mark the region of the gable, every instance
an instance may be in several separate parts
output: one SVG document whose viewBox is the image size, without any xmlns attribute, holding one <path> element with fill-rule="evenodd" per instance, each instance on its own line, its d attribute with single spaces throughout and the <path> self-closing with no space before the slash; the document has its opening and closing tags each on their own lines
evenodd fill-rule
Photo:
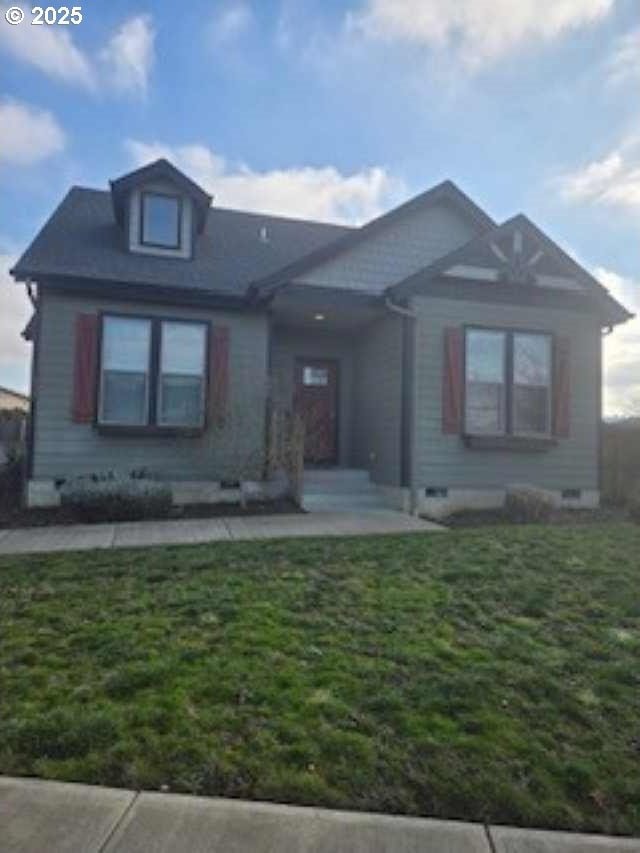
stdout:
<svg viewBox="0 0 640 853">
<path fill-rule="evenodd" d="M 604 325 L 614 325 L 630 319 L 633 315 L 617 302 L 599 282 L 523 215 L 518 216 L 477 237 L 413 275 L 399 282 L 391 288 L 394 297 L 402 299 L 427 290 L 436 280 L 441 283 L 463 283 L 470 287 L 487 288 L 500 285 L 508 288 L 514 299 L 521 288 L 523 297 L 535 294 L 538 301 L 551 292 L 563 292 L 574 298 L 583 299 L 586 306 L 600 314 Z"/>
<path fill-rule="evenodd" d="M 530 229 L 514 225 L 478 241 L 464 251 L 449 265 L 444 265 L 440 273 L 447 278 L 480 281 L 507 282 L 577 292 L 586 292 L 588 288 L 585 281 L 555 255 L 550 255 Z"/>
<path fill-rule="evenodd" d="M 389 223 L 368 238 L 344 250 L 337 255 L 294 279 L 295 282 L 318 286 L 359 290 L 370 293 L 380 293 L 392 284 L 406 277 L 467 242 L 478 233 L 478 226 L 445 202 L 439 202 L 411 212 Z"/>
</svg>

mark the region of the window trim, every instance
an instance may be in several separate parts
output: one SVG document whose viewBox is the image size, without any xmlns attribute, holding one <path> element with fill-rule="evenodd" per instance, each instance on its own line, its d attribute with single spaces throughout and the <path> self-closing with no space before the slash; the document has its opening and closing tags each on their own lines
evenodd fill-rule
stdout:
<svg viewBox="0 0 640 853">
<path fill-rule="evenodd" d="M 464 335 L 463 348 L 463 381 L 462 394 L 463 416 L 463 434 L 470 447 L 476 442 L 490 444 L 496 439 L 503 440 L 504 448 L 511 448 L 518 442 L 541 442 L 546 445 L 553 443 L 553 414 L 555 363 L 555 333 L 543 329 L 514 327 L 487 326 L 476 324 L 466 324 L 463 328 Z M 503 334 L 505 339 L 504 356 L 505 398 L 505 431 L 492 433 L 480 433 L 469 430 L 467 420 L 467 335 L 469 331 L 497 332 Z M 547 423 L 547 430 L 543 433 L 514 431 L 514 339 L 515 335 L 535 335 L 549 339 L 550 352 L 549 401 Z"/>
<path fill-rule="evenodd" d="M 140 246 L 169 251 L 173 252 L 182 250 L 183 202 L 183 198 L 179 195 L 151 190 L 140 190 L 140 197 L 139 220 L 139 229 L 138 240 Z M 144 239 L 144 223 L 145 199 L 152 196 L 160 198 L 169 199 L 176 202 L 177 206 L 177 227 L 176 242 L 171 244 L 148 241 Z"/>
<path fill-rule="evenodd" d="M 200 436 L 207 430 L 209 423 L 209 407 L 211 359 L 211 320 L 170 315 L 156 315 L 121 312 L 104 310 L 99 312 L 98 351 L 96 385 L 97 404 L 95 408 L 94 427 L 104 434 L 137 436 L 142 435 L 178 436 Z M 105 318 L 133 319 L 151 321 L 151 341 L 149 357 L 147 416 L 147 423 L 143 425 L 126 424 L 102 421 L 102 386 L 103 332 Z M 161 327 L 163 322 L 168 322 L 201 325 L 205 327 L 204 369 L 203 373 L 204 387 L 204 403 L 202 424 L 183 426 L 159 424 L 157 419 L 159 396 Z"/>
</svg>

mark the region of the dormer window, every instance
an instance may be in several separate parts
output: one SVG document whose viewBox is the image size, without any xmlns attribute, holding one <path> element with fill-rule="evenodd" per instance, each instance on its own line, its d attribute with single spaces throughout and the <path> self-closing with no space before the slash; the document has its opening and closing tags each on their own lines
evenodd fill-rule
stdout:
<svg viewBox="0 0 640 853">
<path fill-rule="evenodd" d="M 140 197 L 141 201 L 140 222 L 140 244 L 146 246 L 167 249 L 181 249 L 181 234 L 182 202 L 181 197 L 153 192 L 142 192 Z"/>
</svg>

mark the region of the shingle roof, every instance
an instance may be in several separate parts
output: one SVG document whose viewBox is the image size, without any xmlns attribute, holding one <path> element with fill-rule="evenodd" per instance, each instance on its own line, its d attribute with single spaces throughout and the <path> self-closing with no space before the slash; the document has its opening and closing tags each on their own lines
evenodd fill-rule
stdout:
<svg viewBox="0 0 640 853">
<path fill-rule="evenodd" d="M 190 260 L 163 258 L 129 252 L 126 248 L 124 234 L 115 221 L 110 192 L 77 187 L 73 187 L 11 271 L 19 279 L 46 276 L 61 276 L 190 289 L 201 289 L 225 295 L 244 296 L 249 283 L 271 273 L 351 231 L 349 227 L 211 207 L 203 234 L 198 237 L 194 258 Z M 266 240 L 261 238 L 261 232 L 266 234 Z"/>
<path fill-rule="evenodd" d="M 361 242 L 372 237 L 389 224 L 422 208 L 440 201 L 449 202 L 476 224 L 483 232 L 492 229 L 496 224 L 492 218 L 450 180 L 445 180 L 381 215 L 371 220 L 359 228 L 351 229 L 339 239 L 318 249 L 299 259 L 295 260 L 282 269 L 274 272 L 266 271 L 251 287 L 254 296 L 267 295 L 292 279 Z"/>
</svg>

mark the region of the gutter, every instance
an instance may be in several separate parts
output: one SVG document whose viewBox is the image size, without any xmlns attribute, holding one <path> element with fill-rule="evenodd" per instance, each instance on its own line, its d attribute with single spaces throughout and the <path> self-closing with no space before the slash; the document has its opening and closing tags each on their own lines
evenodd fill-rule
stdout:
<svg viewBox="0 0 640 853">
<path fill-rule="evenodd" d="M 418 497 L 414 463 L 416 456 L 416 410 L 417 390 L 416 351 L 416 325 L 417 315 L 411 310 L 401 305 L 396 304 L 390 297 L 385 297 L 385 307 L 391 312 L 403 318 L 403 334 L 402 413 L 403 418 L 408 418 L 408 463 L 406 468 L 410 497 L 410 515 L 417 515 L 418 509 Z M 406 349 L 410 345 L 410 372 L 404 369 L 405 365 Z M 405 431 L 403 419 L 401 431 L 404 440 Z"/>
</svg>

